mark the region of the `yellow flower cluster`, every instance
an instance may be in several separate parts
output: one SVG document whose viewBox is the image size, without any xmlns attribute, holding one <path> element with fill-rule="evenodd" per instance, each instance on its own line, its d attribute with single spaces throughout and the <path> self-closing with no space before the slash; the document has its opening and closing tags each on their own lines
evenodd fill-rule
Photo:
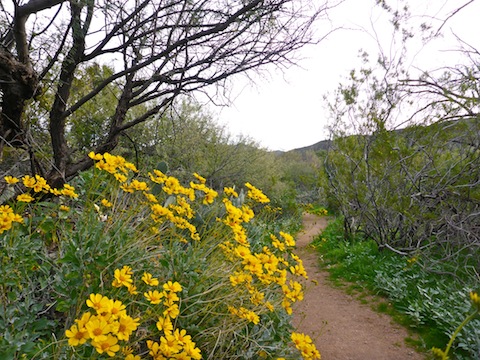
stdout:
<svg viewBox="0 0 480 360">
<path fill-rule="evenodd" d="M 289 233 L 281 232 L 261 240 L 266 243 L 251 245 L 245 225 L 255 217 L 252 201 L 264 204 L 270 201 L 266 195 L 249 183 L 245 183 L 247 191 L 247 201 L 243 203 L 243 197 L 240 198 L 234 188 L 224 188 L 222 201 L 226 214 L 217 220 L 218 226 L 227 228 L 232 234 L 230 240 L 220 245 L 225 255 L 234 265 L 233 273 L 230 277 L 230 282 L 242 295 L 237 303 L 226 304 L 229 313 L 249 323 L 257 324 L 261 321 L 260 316 L 268 311 L 275 311 L 275 307 L 283 307 L 288 314 L 292 313 L 292 304 L 303 299 L 303 286 L 288 275 L 307 277 L 302 261 L 292 251 L 295 246 L 295 240 Z M 173 237 L 185 242 L 190 232 L 190 239 L 199 240 L 201 236 L 191 221 L 195 218 L 195 206 L 212 204 L 219 195 L 216 191 L 206 186 L 206 179 L 195 173 L 195 180 L 184 187 L 176 177 L 169 176 L 158 170 L 148 173 L 149 183 L 131 178 L 130 171 L 137 172 L 136 168 L 121 157 L 111 155 L 107 153 L 102 155 L 92 153 L 88 155 L 95 161 L 95 168 L 111 173 L 119 183 L 123 192 L 140 196 L 150 211 L 149 215 L 157 232 L 167 228 L 177 232 Z M 135 305 L 148 303 L 148 314 L 154 314 L 156 328 L 160 333 L 157 341 L 148 340 L 146 344 L 150 356 L 157 360 L 162 359 L 201 359 L 200 351 L 185 330 L 176 327 L 180 313 L 179 297 L 182 287 L 178 282 L 168 282 L 159 288 L 159 281 L 150 274 L 145 272 L 142 277 L 143 283 L 154 288 L 138 291 L 133 279 L 133 270 L 128 265 L 114 271 L 112 286 L 118 288 L 126 288 L 131 296 L 141 294 L 141 300 L 136 301 Z M 318 353 L 308 336 L 296 334 L 292 339 L 303 356 L 308 359 L 315 359 Z M 97 347 L 93 339 L 92 344 L 97 350 L 101 349 L 109 355 L 118 352 L 120 347 L 117 342 L 126 340 L 118 337 L 115 326 L 110 326 L 107 343 Z M 113 209 L 104 211 L 116 211 L 108 199 L 102 199 L 100 204 L 107 208 Z M 152 188 L 158 188 L 159 184 L 162 190 L 160 194 L 151 192 Z M 72 335 L 75 329 L 71 326 L 69 339 L 81 335 Z M 81 331 L 77 320 L 75 334 Z M 78 343 L 91 339 L 81 337 Z M 272 291 L 272 284 L 277 291 Z M 116 338 L 116 343 L 111 337 Z"/>
<path fill-rule="evenodd" d="M 24 193 L 19 195 L 18 195 L 16 199 L 18 202 L 22 202 L 29 203 L 35 200 L 30 194 Z"/>
<path fill-rule="evenodd" d="M 75 190 L 71 185 L 65 184 L 63 189 L 58 189 L 52 188 L 48 185 L 46 180 L 42 177 L 38 175 L 32 176 L 27 175 L 20 178 L 10 176 L 5 176 L 4 179 L 8 185 L 13 186 L 17 184 L 21 181 L 26 188 L 30 188 L 36 193 L 50 193 L 56 196 L 66 196 L 72 198 L 77 198 L 79 194 L 75 194 Z M 17 214 L 9 205 L 2 205 L 0 208 L 0 234 L 11 229 L 14 223 L 23 223 L 23 219 L 21 215 Z M 16 197 L 17 202 L 30 203 L 36 199 L 29 193 L 23 193 Z M 59 210 L 64 211 L 69 207 L 61 204 Z"/>
<path fill-rule="evenodd" d="M 174 194 L 175 196 L 180 194 L 186 196 L 191 201 L 195 201 L 195 193 L 194 189 L 185 187 L 181 185 L 178 179 L 174 177 L 165 175 L 164 173 L 156 169 L 152 171 L 155 174 L 148 173 L 151 181 L 155 183 L 163 185 L 162 189 L 166 194 L 170 195 Z"/>
<path fill-rule="evenodd" d="M 146 182 L 140 181 L 139 182 L 136 178 L 129 183 L 126 183 L 126 182 L 119 187 L 126 192 L 131 193 L 135 192 L 136 191 L 148 191 L 150 190 Z"/>
<path fill-rule="evenodd" d="M 180 311 L 177 302 L 180 300 L 177 293 L 182 291 L 181 285 L 177 282 L 173 282 L 169 281 L 163 285 L 163 291 L 159 292 L 156 290 L 144 294 L 145 298 L 152 304 L 159 304 L 163 298 L 164 312 L 159 318 L 156 324 L 157 329 L 164 334 L 160 336 L 159 343 L 148 339 L 147 344 L 150 354 L 155 360 L 172 359 L 183 359 L 187 360 L 194 359 L 201 359 L 201 353 L 192 340 L 190 335 L 187 335 L 186 330 L 175 328 L 172 320 L 178 317 Z"/>
<path fill-rule="evenodd" d="M 296 281 L 291 280 L 287 283 L 287 267 L 292 274 L 307 277 L 306 272 L 300 259 L 297 256 L 298 262 L 294 265 L 290 265 L 288 261 L 283 258 L 272 253 L 268 247 L 264 247 L 260 253 L 251 253 L 249 247 L 242 245 L 232 247 L 224 244 L 223 248 L 227 253 L 231 253 L 241 260 L 242 269 L 230 276 L 230 281 L 233 287 L 243 283 L 251 296 L 250 300 L 252 304 L 257 305 L 263 302 L 266 307 L 272 311 L 272 305 L 268 302 L 264 301 L 263 293 L 256 290 L 256 284 L 268 286 L 273 283 L 278 284 L 282 289 L 284 296 L 282 306 L 290 315 L 292 312 L 291 304 L 295 302 L 303 299 L 302 285 Z"/>
<path fill-rule="evenodd" d="M 179 229 L 187 229 L 190 233 L 190 238 L 196 241 L 200 238 L 196 228 L 190 221 L 194 216 L 194 212 L 191 206 L 191 202 L 195 201 L 197 195 L 201 195 L 203 204 L 212 204 L 218 196 L 218 192 L 206 186 L 206 179 L 196 173 L 193 174 L 197 182 L 191 181 L 188 187 L 184 187 L 177 178 L 165 174 L 159 170 L 154 169 L 152 173 L 148 173 L 150 180 L 154 183 L 162 185 L 163 192 L 168 195 L 176 195 L 175 202 L 162 205 L 157 197 L 149 192 L 150 188 L 146 182 L 135 180 L 128 182 L 129 170 L 137 172 L 136 166 L 126 161 L 123 157 L 107 154 L 96 154 L 92 152 L 88 155 L 96 162 L 95 167 L 101 170 L 106 171 L 114 175 L 117 181 L 121 183 L 121 189 L 126 192 L 131 193 L 142 191 L 151 208 L 151 217 L 157 225 L 168 221 L 172 223 Z M 240 209 L 236 209 L 227 198 L 223 200 L 229 211 L 228 220 L 234 232 L 235 240 L 241 243 L 246 243 L 246 234 L 242 226 L 238 226 L 239 221 L 238 217 L 242 217 L 240 222 L 248 222 L 253 216 L 253 212 L 246 204 Z M 270 201 L 266 195 L 249 183 L 245 183 L 248 190 L 247 197 L 261 203 L 266 203 Z M 237 192 L 232 188 L 224 188 L 225 196 L 239 197 Z"/>
<path fill-rule="evenodd" d="M 176 331 L 168 331 L 160 338 L 160 342 L 147 341 L 147 347 L 150 349 L 149 353 L 153 358 L 155 360 L 164 360 L 168 359 L 187 360 L 193 359 L 197 360 L 202 358 L 200 350 L 196 347 L 195 343 L 191 340 L 191 336 L 187 334 L 185 330 L 174 329 Z"/>
<path fill-rule="evenodd" d="M 293 332 L 291 338 L 296 347 L 301 353 L 302 357 L 306 360 L 320 359 L 321 358 L 320 354 L 313 343 L 309 336 L 301 333 L 297 333 Z"/>
<path fill-rule="evenodd" d="M 127 314 L 126 305 L 118 300 L 114 300 L 100 294 L 91 294 L 86 301 L 86 305 L 95 311 L 95 315 L 85 311 L 65 333 L 68 340 L 69 345 L 74 346 L 84 345 L 88 340 L 98 353 L 114 357 L 121 349 L 119 341 L 128 342 L 140 325 L 140 318 L 133 318 Z M 159 343 L 148 339 L 145 344 L 154 360 L 173 359 L 201 359 L 201 353 L 185 330 L 176 328 L 172 320 L 176 319 L 180 314 L 178 293 L 182 291 L 182 286 L 177 282 L 168 281 L 162 285 L 161 290 L 148 290 L 143 293 L 143 298 L 147 300 L 151 306 L 162 303 L 163 307 L 156 323 L 156 328 L 162 333 L 159 337 Z M 120 269 L 115 269 L 112 287 L 126 287 L 131 295 L 139 294 L 134 284 L 132 267 L 125 266 Z M 147 286 L 156 287 L 161 283 L 148 272 L 144 272 L 141 279 Z M 134 355 L 131 347 L 124 346 L 122 350 L 126 360 L 139 360 L 140 356 Z M 156 313 L 154 309 L 148 309 L 148 313 Z M 140 301 L 132 301 L 137 305 Z"/>
<path fill-rule="evenodd" d="M 190 182 L 190 186 L 192 189 L 200 191 L 204 193 L 203 204 L 207 205 L 208 204 L 212 204 L 215 199 L 218 195 L 218 194 L 219 193 L 214 190 L 209 188 L 205 185 L 206 181 L 206 179 L 196 173 L 192 174 L 194 175 L 199 182 L 199 183 Z"/>
<path fill-rule="evenodd" d="M 119 156 L 112 155 L 108 153 L 104 153 L 103 155 L 99 154 L 95 154 L 94 152 L 91 152 L 87 155 L 92 159 L 96 161 L 95 167 L 99 169 L 108 172 L 112 174 L 122 173 L 126 175 L 129 171 L 138 172 L 134 164 L 126 161 L 123 157 Z"/>
<path fill-rule="evenodd" d="M 63 189 L 59 189 L 53 188 L 49 185 L 45 179 L 39 175 L 35 175 L 34 177 L 26 175 L 21 178 L 21 180 L 24 186 L 31 189 L 36 193 L 50 193 L 56 196 L 66 196 L 74 199 L 79 197 L 75 191 L 74 187 L 68 184 L 64 184 Z M 17 196 L 17 201 L 22 202 L 30 202 L 35 199 L 29 194 L 25 193 Z M 8 185 L 14 185 L 20 182 L 20 179 L 10 176 L 6 176 L 4 179 Z"/>
<path fill-rule="evenodd" d="M 224 187 L 224 192 L 225 196 L 230 197 L 230 196 L 236 198 L 238 197 L 238 193 L 236 192 L 234 188 L 230 187 Z"/>
<path fill-rule="evenodd" d="M 96 313 L 85 312 L 80 318 L 75 320 L 75 324 L 70 327 L 71 328 L 65 332 L 70 346 L 78 346 L 83 344 L 90 340 L 93 347 L 101 354 L 105 353 L 113 357 L 120 349 L 119 340 L 124 341 L 128 341 L 131 335 L 139 327 L 139 318 L 133 318 L 126 314 L 126 306 L 120 301 L 111 299 L 100 294 L 92 294 L 86 301 L 87 306 L 93 309 Z"/>
<path fill-rule="evenodd" d="M 204 202 L 211 203 L 218 194 L 204 185 L 205 179 L 198 174 L 194 174 L 201 184 L 191 183 L 189 188 L 182 186 L 178 180 L 174 177 L 165 175 L 160 170 L 155 170 L 148 174 L 151 181 L 155 183 L 163 185 L 162 190 L 169 195 L 176 195 L 175 202 L 163 207 L 156 196 L 150 192 L 150 186 L 145 182 L 134 179 L 128 183 L 129 171 L 138 172 L 134 165 L 126 161 L 123 157 L 111 155 L 107 153 L 103 154 L 104 155 L 92 153 L 88 155 L 96 162 L 95 167 L 114 175 L 117 181 L 121 183 L 120 188 L 127 193 L 141 192 L 149 204 L 152 212 L 151 217 L 155 223 L 161 224 L 166 221 L 173 223 L 177 228 L 182 230 L 187 229 L 190 233 L 190 238 L 197 241 L 199 237 L 196 227 L 188 220 L 193 218 L 194 214 L 190 202 L 195 201 L 195 189 L 205 193 Z M 107 207 L 112 205 L 108 200 L 102 201 L 102 204 Z"/>
<path fill-rule="evenodd" d="M 250 295 L 250 301 L 254 306 L 262 304 L 271 311 L 275 310 L 273 305 L 265 298 L 265 294 L 258 288 L 262 286 L 267 286 L 273 283 L 278 284 L 282 289 L 284 295 L 282 306 L 288 314 L 292 313 L 292 303 L 303 299 L 303 293 L 301 284 L 295 281 L 287 282 L 287 269 L 291 274 L 308 278 L 300 258 L 291 252 L 296 242 L 291 235 L 284 232 L 279 233 L 280 237 L 271 234 L 271 243 L 277 254 L 265 245 L 261 252 L 255 253 L 251 251 L 244 223 L 248 223 L 254 216 L 253 210 L 245 204 L 240 208 L 235 206 L 227 197 L 223 201 L 227 215 L 221 221 L 232 230 L 235 243 L 228 241 L 221 245 L 228 259 L 234 262 L 240 259 L 240 269 L 230 276 L 231 286 L 237 286 L 243 284 Z M 231 313 L 249 321 L 256 319 L 256 314 L 245 309 L 241 310 L 229 307 Z M 252 199 L 262 202 L 263 198 L 257 193 Z M 225 195 L 231 195 L 231 190 L 224 191 Z M 250 186 L 250 191 L 254 187 Z"/>
<path fill-rule="evenodd" d="M 16 222 L 18 223 L 22 223 L 23 219 L 19 214 L 15 214 L 12 208 L 8 205 L 1 205 L 0 208 L 0 234 L 12 228 L 12 224 Z"/>
<path fill-rule="evenodd" d="M 241 307 L 237 309 L 231 306 L 227 307 L 231 313 L 239 317 L 240 318 L 245 319 L 249 322 L 251 322 L 255 324 L 258 324 L 260 320 L 259 316 L 253 311 L 247 309 L 243 307 Z"/>
<path fill-rule="evenodd" d="M 260 203 L 266 203 L 270 202 L 270 200 L 263 192 L 247 182 L 245 185 L 248 189 L 247 196 L 248 197 Z"/>
<path fill-rule="evenodd" d="M 115 269 L 114 274 L 114 279 L 112 283 L 112 286 L 117 287 L 121 287 L 123 286 L 127 288 L 129 293 L 133 295 L 138 294 L 136 286 L 134 286 L 132 277 L 133 273 L 133 271 L 131 267 L 126 265 L 121 269 Z"/>
<path fill-rule="evenodd" d="M 242 245 L 248 245 L 247 235 L 245 229 L 242 225 L 242 223 L 247 223 L 254 217 L 254 213 L 247 205 L 243 205 L 242 208 L 235 207 L 230 200 L 224 197 L 223 201 L 226 211 L 226 216 L 224 220 L 223 218 L 223 223 L 229 227 L 232 231 L 234 235 L 234 240 L 238 243 Z"/>
</svg>

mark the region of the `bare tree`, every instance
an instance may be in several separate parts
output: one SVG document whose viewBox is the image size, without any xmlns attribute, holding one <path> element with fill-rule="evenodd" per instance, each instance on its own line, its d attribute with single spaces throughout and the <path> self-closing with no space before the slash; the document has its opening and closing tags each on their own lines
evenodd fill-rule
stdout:
<svg viewBox="0 0 480 360">
<path fill-rule="evenodd" d="M 427 265 L 434 269 L 434 262 L 449 260 L 478 279 L 478 272 L 469 270 L 480 265 L 478 251 L 480 244 L 479 200 L 480 156 L 480 51 L 465 44 L 461 51 L 465 63 L 421 73 L 418 77 L 409 75 L 407 71 L 383 65 L 393 63 L 379 61 L 375 67 L 352 71 L 348 84 L 340 84 L 331 107 L 333 124 L 331 128 L 332 142 L 325 161 L 326 189 L 332 204 L 344 215 L 346 235 L 359 233 L 377 242 L 378 246 L 402 254 L 431 252 Z"/>
<path fill-rule="evenodd" d="M 285 65 L 292 61 L 291 55 L 302 46 L 313 41 L 312 23 L 329 9 L 328 1 L 314 7 L 311 1 L 296 0 L 77 0 L 12 0 L 12 4 L 3 4 L 0 8 L 0 62 L 1 126 L 0 133 L 2 144 L 30 150 L 29 154 L 34 154 L 35 134 L 28 130 L 32 119 L 26 115 L 35 102 L 31 100 L 49 90 L 53 98 L 45 114 L 36 114 L 39 121 L 49 132 L 53 159 L 49 169 L 34 169 L 45 172 L 51 184 L 59 184 L 91 166 L 93 162 L 86 156 L 73 160 L 66 135 L 69 117 L 94 98 L 104 89 L 113 84 L 119 89 L 114 114 L 105 120 L 109 132 L 92 151 L 99 152 L 110 151 L 116 147 L 121 133 L 161 112 L 180 94 L 204 90 L 206 86 L 214 84 L 221 86 L 233 75 L 261 68 L 268 64 Z M 71 96 L 72 84 L 80 67 L 95 63 L 109 63 L 114 69 L 113 74 L 98 81 L 79 100 Z"/>
</svg>

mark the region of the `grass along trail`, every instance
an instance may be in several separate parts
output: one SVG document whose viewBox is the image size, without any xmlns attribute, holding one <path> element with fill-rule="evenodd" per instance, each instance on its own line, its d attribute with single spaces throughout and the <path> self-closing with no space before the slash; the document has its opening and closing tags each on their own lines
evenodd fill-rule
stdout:
<svg viewBox="0 0 480 360">
<path fill-rule="evenodd" d="M 425 356 L 406 346 L 404 340 L 408 335 L 407 331 L 398 325 L 394 324 L 389 316 L 373 311 L 368 304 L 362 304 L 340 289 L 332 287 L 328 281 L 328 273 L 319 269 L 318 262 L 318 256 L 314 250 L 308 247 L 314 237 L 320 233 L 327 223 L 327 218 L 305 213 L 303 220 L 304 229 L 297 237 L 297 253 L 303 261 L 310 280 L 304 281 L 305 288 L 305 299 L 294 306 L 294 324 L 297 330 L 310 335 L 321 355 L 323 360 L 410 360 L 425 359 Z"/>
</svg>

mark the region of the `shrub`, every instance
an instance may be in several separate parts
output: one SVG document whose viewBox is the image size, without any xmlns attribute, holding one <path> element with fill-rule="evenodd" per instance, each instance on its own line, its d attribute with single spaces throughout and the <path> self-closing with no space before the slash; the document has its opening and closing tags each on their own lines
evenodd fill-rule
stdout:
<svg viewBox="0 0 480 360">
<path fill-rule="evenodd" d="M 82 174 L 72 184 L 60 189 L 51 189 L 41 177 L 5 178 L 11 189 L 25 191 L 17 200 L 0 208 L 1 224 L 0 247 L 2 263 L 0 295 L 2 302 L 0 312 L 0 352 L 8 359 L 120 358 L 125 359 L 149 358 L 208 359 L 306 358 L 314 359 L 320 356 L 307 335 L 292 333 L 290 319 L 292 303 L 303 298 L 302 287 L 294 278 L 306 275 L 301 261 L 293 252 L 295 242 L 292 236 L 271 224 L 276 210 L 266 206 L 270 199 L 248 182 L 244 189 L 224 188 L 221 194 L 205 185 L 207 181 L 197 173 L 188 185 L 158 170 L 144 175 L 120 156 L 91 154 L 96 168 Z"/>
</svg>

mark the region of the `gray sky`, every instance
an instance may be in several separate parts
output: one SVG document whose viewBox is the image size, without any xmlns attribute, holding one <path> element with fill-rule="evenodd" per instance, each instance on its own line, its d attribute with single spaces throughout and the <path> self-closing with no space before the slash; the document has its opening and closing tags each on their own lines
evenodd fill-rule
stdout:
<svg viewBox="0 0 480 360">
<path fill-rule="evenodd" d="M 378 51 L 378 40 L 386 52 L 394 51 L 399 48 L 392 41 L 392 31 L 385 13 L 373 6 L 375 0 L 347 0 L 329 14 L 330 22 L 322 21 L 317 26 L 320 34 L 324 34 L 332 27 L 343 27 L 318 45 L 304 48 L 301 54 L 303 58 L 298 67 L 288 69 L 282 73 L 278 71 L 272 71 L 269 78 L 261 79 L 254 85 L 240 79 L 236 81 L 233 93 L 235 97 L 233 107 L 217 109 L 219 122 L 226 125 L 233 135 L 242 134 L 251 137 L 270 150 L 288 150 L 313 144 L 328 137 L 326 129 L 327 121 L 327 113 L 323 95 L 334 91 L 340 81 L 347 76 L 349 71 L 359 65 L 358 50 L 362 47 L 374 56 Z M 418 42 L 412 44 L 411 55 L 411 64 L 424 70 L 431 69 L 447 64 L 454 64 L 459 54 L 447 50 L 458 48 L 453 33 L 472 45 L 480 47 L 478 32 L 475 28 L 480 14 L 480 1 L 476 1 L 448 21 L 443 28 L 444 37 L 426 46 Z M 445 18 L 455 9 L 469 1 L 446 0 L 440 1 L 418 0 L 412 3 L 411 12 L 421 21 L 431 20 L 438 27 Z M 400 1 L 389 1 L 393 3 L 404 4 Z"/>
</svg>

